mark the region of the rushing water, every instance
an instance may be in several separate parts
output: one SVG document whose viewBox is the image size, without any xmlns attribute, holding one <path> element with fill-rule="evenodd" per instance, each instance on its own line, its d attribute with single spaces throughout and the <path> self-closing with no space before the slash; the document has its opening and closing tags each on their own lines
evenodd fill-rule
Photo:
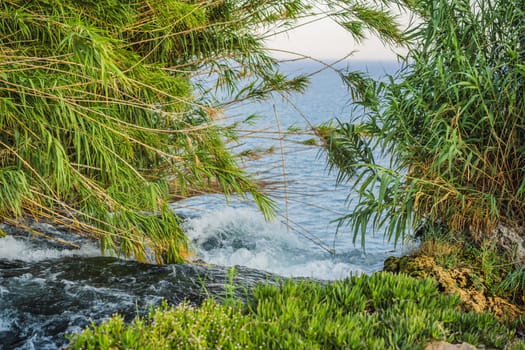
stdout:
<svg viewBox="0 0 525 350">
<path fill-rule="evenodd" d="M 280 208 L 275 220 L 267 222 L 248 199 L 231 198 L 227 201 L 219 194 L 196 197 L 173 205 L 173 209 L 186 217 L 185 227 L 199 258 L 216 266 L 207 267 L 188 265 L 155 266 L 100 255 L 99 249 L 91 243 L 79 240 L 80 250 L 72 250 L 41 240 L 30 239 L 28 234 L 4 225 L 1 230 L 14 234 L 0 240 L 0 349 L 57 349 L 65 344 L 64 334 L 79 331 L 92 321 L 100 321 L 118 311 L 129 319 L 163 299 L 175 304 L 185 299 L 198 303 L 207 295 L 222 296 L 230 279 L 228 267 L 236 265 L 234 284 L 249 287 L 260 281 L 272 281 L 275 277 L 271 273 L 286 277 L 310 277 L 328 280 L 343 278 L 351 273 L 368 273 L 380 269 L 386 256 L 397 253 L 392 244 L 385 242 L 381 232 L 370 232 L 366 242 L 366 252 L 361 249 L 359 241 L 355 246 L 351 235 L 344 227 L 336 234 L 337 223 L 332 222 L 348 211 L 347 199 L 354 199 L 348 185 L 335 185 L 335 175 L 327 171 L 324 156 L 319 147 L 303 144 L 311 136 L 290 131 L 307 128 L 309 124 L 318 125 L 335 117 L 347 119 L 351 108 L 347 91 L 336 73 L 327 69 L 312 77 L 312 85 L 304 95 L 292 96 L 290 104 L 279 97 L 266 103 L 246 105 L 226 112 L 230 116 L 226 122 L 237 121 L 250 114 L 266 115 L 251 126 L 239 126 L 246 131 L 242 144 L 232 145 L 238 153 L 249 149 L 268 150 L 263 157 L 246 162 L 245 166 L 259 178 L 271 182 L 268 189 L 274 196 Z M 396 70 L 395 63 L 368 63 L 366 68 L 375 76 Z M 292 74 L 317 70 L 318 66 L 301 63 L 284 65 L 284 70 Z M 34 227 L 53 236 L 71 239 L 66 232 L 46 224 L 33 223 Z M 361 63 L 354 68 L 364 69 L 365 65 Z"/>
<path fill-rule="evenodd" d="M 234 290 L 237 297 L 244 298 L 247 289 L 263 280 L 273 284 L 276 277 L 261 271 L 240 267 L 235 267 L 235 274 L 226 268 L 218 266 L 180 265 L 159 266 L 111 257 L 102 257 L 98 248 L 89 243 L 78 239 L 81 249 L 66 249 L 42 240 L 31 238 L 29 233 L 2 225 L 1 229 L 15 235 L 0 240 L 0 349 L 57 349 L 66 343 L 66 334 L 80 331 L 92 321 L 100 321 L 116 313 L 122 314 L 128 320 L 147 311 L 148 306 L 158 305 L 162 299 L 176 305 L 184 300 L 199 304 L 206 296 L 223 297 L 227 295 L 226 285 L 240 286 Z M 58 238 L 72 238 L 67 233 L 47 225 L 33 224 L 34 228 Z"/>
</svg>

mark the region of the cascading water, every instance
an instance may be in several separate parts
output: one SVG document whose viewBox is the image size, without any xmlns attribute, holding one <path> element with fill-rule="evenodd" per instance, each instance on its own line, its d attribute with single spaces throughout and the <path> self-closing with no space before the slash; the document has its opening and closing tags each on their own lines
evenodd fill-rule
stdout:
<svg viewBox="0 0 525 350">
<path fill-rule="evenodd" d="M 204 261 L 223 266 L 231 266 L 240 265 L 277 274 L 286 277 L 308 277 L 318 279 L 334 280 L 346 277 L 351 273 L 368 273 L 380 269 L 385 258 L 385 253 L 393 253 L 383 251 L 366 254 L 359 248 L 350 248 L 340 251 L 333 252 L 329 246 L 320 247 L 311 241 L 293 231 L 289 230 L 286 225 L 277 220 L 266 222 L 259 212 L 248 206 L 231 207 L 224 203 L 224 207 L 213 210 L 206 214 L 186 221 L 185 226 L 187 234 L 192 239 L 200 258 Z M 208 202 L 212 201 L 208 196 Z"/>
<path fill-rule="evenodd" d="M 144 314 L 149 306 L 158 305 L 163 299 L 174 305 L 184 300 L 199 304 L 206 296 L 226 297 L 225 285 L 230 283 L 248 288 L 261 281 L 273 281 L 274 277 L 264 272 L 238 267 L 232 276 L 227 268 L 217 266 L 181 265 L 159 266 L 111 257 L 100 256 L 100 250 L 88 242 L 79 242 L 82 247 L 78 250 L 60 248 L 29 237 L 28 233 L 5 226 L 1 228 L 16 235 L 0 239 L 0 349 L 57 349 L 66 343 L 66 334 L 77 332 L 92 322 L 100 322 L 115 313 L 120 313 L 130 320 L 138 314 Z M 45 232 L 49 234 L 59 234 L 65 238 L 68 234 L 48 226 Z M 244 297 L 245 290 L 238 288 L 237 297 Z"/>
</svg>

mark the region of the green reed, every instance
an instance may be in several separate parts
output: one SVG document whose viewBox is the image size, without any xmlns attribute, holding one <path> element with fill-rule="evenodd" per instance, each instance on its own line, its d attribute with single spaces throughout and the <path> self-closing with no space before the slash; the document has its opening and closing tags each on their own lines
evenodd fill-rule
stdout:
<svg viewBox="0 0 525 350">
<path fill-rule="evenodd" d="M 355 121 L 340 123 L 327 142 L 331 164 L 340 171 L 340 181 L 354 181 L 353 189 L 359 196 L 351 211 L 340 223 L 351 225 L 355 239 L 361 238 L 364 243 L 366 231 L 382 229 L 388 238 L 398 242 L 411 233 L 415 226 L 427 223 L 442 225 L 455 232 L 468 232 L 473 239 L 480 240 L 491 235 L 498 224 L 523 227 L 525 223 L 525 76 L 525 12 L 522 1 L 457 0 L 425 0 L 413 5 L 412 12 L 419 19 L 408 29 L 409 51 L 398 74 L 381 83 L 366 79 L 348 79 L 361 110 Z M 392 157 L 391 165 L 379 164 L 372 156 L 374 149 Z"/>
<path fill-rule="evenodd" d="M 240 168 L 225 143 L 233 138 L 229 130 L 212 122 L 219 112 L 206 100 L 199 96 L 191 79 L 200 74 L 215 74 L 219 85 L 229 89 L 238 81 L 268 82 L 272 77 L 274 90 L 302 90 L 305 79 L 287 79 L 277 72 L 274 61 L 262 47 L 262 40 L 257 33 L 262 28 L 291 20 L 307 8 L 299 1 L 220 2 L 152 1 L 69 1 L 47 0 L 31 1 L 5 0 L 0 6 L 0 221 L 23 225 L 25 217 L 63 224 L 79 233 L 101 241 L 102 250 L 146 260 L 152 258 L 158 262 L 182 261 L 186 255 L 186 239 L 175 216 L 168 207 L 169 196 L 183 197 L 195 192 L 207 192 L 217 189 L 227 194 L 251 195 L 266 216 L 271 216 L 274 204 L 259 189 L 253 179 Z M 271 91 L 259 91 L 260 98 Z"/>
<path fill-rule="evenodd" d="M 276 207 L 251 176 L 240 168 L 227 144 L 238 141 L 234 129 L 216 122 L 225 108 L 237 102 L 263 99 L 275 93 L 280 94 L 304 90 L 308 79 L 302 76 L 288 78 L 278 71 L 277 62 L 263 44 L 269 30 L 286 31 L 301 17 L 309 17 L 316 13 L 333 18 L 343 25 L 354 23 L 353 33 L 362 39 L 369 28 L 385 39 L 399 40 L 400 33 L 391 16 L 381 8 L 381 0 L 367 6 L 341 0 L 328 0 L 323 2 L 331 8 L 316 9 L 303 0 L 226 1 L 126 0 L 42 0 L 34 1 L 4 0 L 0 5 L 0 221 L 23 226 L 27 217 L 65 225 L 80 234 L 100 240 L 103 252 L 161 262 L 183 261 L 188 254 L 186 238 L 181 229 L 178 218 L 171 212 L 167 201 L 197 194 L 217 191 L 229 195 L 251 196 L 267 219 Z M 218 94 L 226 100 L 219 103 Z"/>
</svg>

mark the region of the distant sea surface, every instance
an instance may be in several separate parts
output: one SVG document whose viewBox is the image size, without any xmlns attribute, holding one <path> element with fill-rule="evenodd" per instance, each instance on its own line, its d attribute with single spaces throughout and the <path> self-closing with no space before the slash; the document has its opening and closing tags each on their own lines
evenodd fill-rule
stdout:
<svg viewBox="0 0 525 350">
<path fill-rule="evenodd" d="M 263 102 L 251 103 L 226 111 L 226 122 L 239 121 L 252 114 L 260 116 L 252 126 L 240 125 L 239 129 L 245 130 L 239 144 L 231 145 L 237 153 L 254 149 L 262 154 L 254 160 L 246 161 L 245 167 L 258 177 L 272 184 L 267 189 L 279 205 L 278 217 L 267 223 L 250 202 L 236 199 L 225 201 L 222 196 L 201 196 L 179 203 L 176 207 L 190 217 L 186 224 L 187 232 L 196 245 L 200 256 L 206 262 L 226 266 L 241 265 L 287 276 L 311 277 L 331 280 L 343 278 L 351 273 L 368 273 L 381 269 L 387 256 L 399 253 L 390 242 L 385 241 L 382 232 L 375 232 L 370 228 L 363 251 L 359 239 L 354 245 L 352 232 L 345 225 L 337 229 L 337 219 L 350 211 L 357 198 L 350 188 L 351 184 L 336 184 L 336 173 L 328 171 L 325 154 L 320 147 L 305 144 L 315 136 L 293 131 L 307 129 L 311 126 L 320 125 L 336 118 L 346 122 L 355 116 L 348 90 L 337 71 L 315 62 L 288 62 L 281 65 L 282 72 L 290 76 L 315 73 L 310 78 L 310 85 L 304 94 L 293 94 L 285 98 L 278 96 Z M 394 73 L 399 67 L 398 62 L 379 62 L 352 61 L 337 65 L 338 69 L 360 70 L 378 78 Z"/>
</svg>

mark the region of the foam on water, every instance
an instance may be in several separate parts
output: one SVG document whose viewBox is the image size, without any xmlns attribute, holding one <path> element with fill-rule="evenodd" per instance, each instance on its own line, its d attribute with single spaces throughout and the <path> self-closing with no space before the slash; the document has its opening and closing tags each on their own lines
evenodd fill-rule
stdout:
<svg viewBox="0 0 525 350">
<path fill-rule="evenodd" d="M 365 272 L 359 265 L 350 260 L 362 258 L 361 253 L 353 250 L 353 254 L 341 255 L 334 256 L 324 251 L 318 247 L 314 247 L 302 237 L 287 229 L 285 225 L 277 221 L 266 222 L 260 213 L 250 208 L 226 208 L 212 211 L 205 215 L 187 220 L 185 224 L 186 232 L 195 245 L 199 255 L 206 262 L 224 266 L 240 265 L 274 273 L 287 277 L 308 277 L 331 280 L 344 278 L 351 273 L 358 273 Z"/>
<path fill-rule="evenodd" d="M 33 245 L 30 240 L 15 238 L 11 236 L 0 238 L 0 258 L 10 260 L 20 260 L 30 262 L 61 258 L 71 256 L 81 256 L 85 257 L 92 256 L 100 256 L 100 249 L 94 245 L 87 243 L 82 245 L 80 249 L 75 250 L 71 249 L 44 248 Z"/>
</svg>

